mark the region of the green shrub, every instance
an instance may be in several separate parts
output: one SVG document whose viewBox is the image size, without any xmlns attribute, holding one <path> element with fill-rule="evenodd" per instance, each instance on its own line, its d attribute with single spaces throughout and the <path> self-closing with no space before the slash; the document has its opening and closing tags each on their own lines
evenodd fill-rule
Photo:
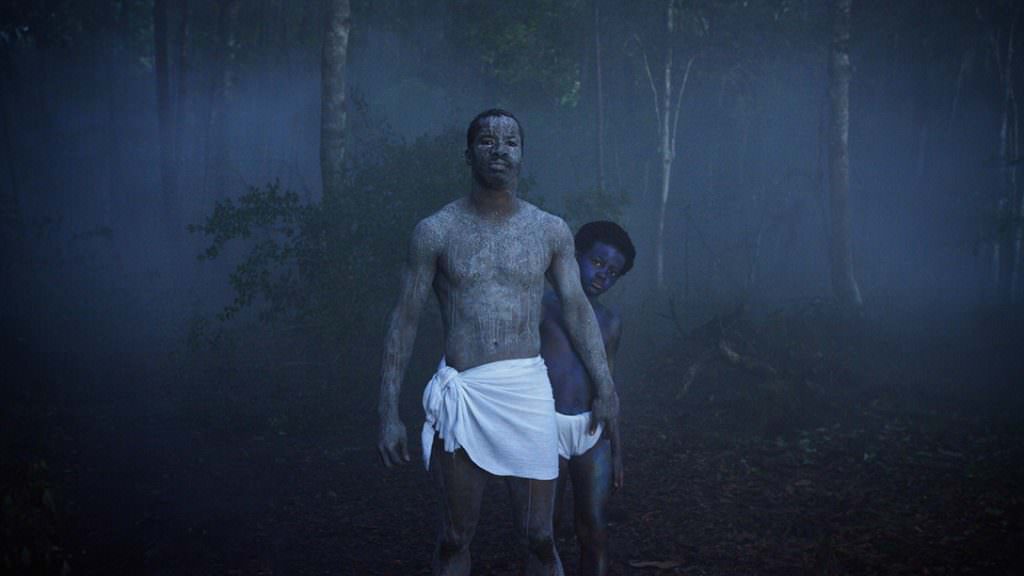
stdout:
<svg viewBox="0 0 1024 576">
<path fill-rule="evenodd" d="M 410 143 L 386 143 L 351 170 L 344 193 L 315 203 L 303 203 L 296 193 L 282 189 L 277 181 L 261 188 L 252 187 L 237 199 L 218 202 L 204 222 L 189 227 L 191 232 L 204 235 L 211 244 L 198 256 L 201 260 L 217 259 L 229 243 L 243 242 L 245 254 L 228 276 L 235 298 L 218 313 L 219 320 L 227 321 L 246 308 L 255 307 L 261 321 L 272 322 L 284 319 L 304 322 L 320 328 L 344 341 L 382 333 L 383 320 L 396 298 L 398 274 L 407 250 L 408 237 L 417 221 L 468 191 L 469 176 L 462 158 L 463 136 L 460 130 L 450 130 L 438 135 L 422 137 Z"/>
</svg>

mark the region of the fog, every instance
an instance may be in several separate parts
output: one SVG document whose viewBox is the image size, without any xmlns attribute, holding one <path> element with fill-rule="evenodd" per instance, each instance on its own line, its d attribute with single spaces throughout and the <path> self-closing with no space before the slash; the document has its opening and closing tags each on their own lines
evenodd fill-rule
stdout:
<svg viewBox="0 0 1024 576">
<path fill-rule="evenodd" d="M 25 290 L 9 309 L 47 308 L 99 326 L 113 337 L 128 321 L 132 335 L 175 332 L 189 312 L 207 313 L 226 301 L 222 263 L 200 265 L 193 260 L 202 242 L 184 232 L 184 224 L 200 222 L 215 201 L 276 180 L 309 201 L 319 198 L 319 71 L 315 46 L 249 59 L 238 76 L 227 117 L 228 166 L 213 167 L 209 127 L 211 79 L 199 52 L 191 63 L 174 130 L 180 131 L 179 222 L 170 240 L 158 196 L 159 160 L 152 69 L 117 52 L 100 37 L 88 52 L 15 45 L 6 102 L 9 117 L 6 191 L 17 185 L 18 217 L 32 232 L 33 270 L 45 285 L 63 284 L 51 295 Z M 726 302 L 754 297 L 759 305 L 829 296 L 826 173 L 827 78 L 822 54 L 789 49 L 721 73 L 707 55 L 698 57 L 681 103 L 666 232 L 667 278 L 672 287 L 689 286 L 693 300 Z M 976 71 L 966 87 L 915 77 L 930 64 L 912 51 L 892 54 L 876 48 L 885 39 L 882 33 L 857 37 L 852 45 L 850 213 L 855 268 L 866 300 L 873 304 L 931 302 L 960 309 L 990 301 L 979 223 L 986 189 L 996 186 L 1000 112 L 984 70 Z M 529 140 L 525 174 L 547 207 L 561 214 L 565 196 L 595 188 L 595 122 L 590 71 L 582 69 L 579 103 L 560 107 L 528 93 L 508 93 L 438 31 L 417 27 L 405 34 L 358 25 L 352 35 L 348 73 L 352 157 L 360 155 L 360 131 L 383 130 L 393 139 L 406 142 L 450 128 L 461 129 L 479 110 L 500 105 L 519 115 Z M 642 247 L 630 290 L 642 291 L 650 281 L 658 196 L 658 148 L 653 95 L 639 67 L 642 49 L 654 63 L 659 47 L 630 42 L 605 48 L 607 182 L 628 199 L 621 218 Z M 28 278 L 7 286 L 17 294 Z M 452 162 L 461 162 L 461 150 L 452 150 Z"/>
<path fill-rule="evenodd" d="M 205 223 L 219 203 L 277 183 L 304 204 L 321 205 L 321 48 L 324 8 L 315 3 L 241 2 L 230 52 L 222 48 L 221 3 L 192 5 L 182 52 L 182 4 L 171 3 L 168 33 L 175 189 L 169 201 L 163 196 L 151 2 L 95 2 L 79 6 L 14 3 L 0 14 L 0 91 L 4 116 L 0 183 L 4 224 L 1 316 L 4 326 L 6 487 L 11 495 L 33 482 L 40 461 L 51 462 L 44 482 L 60 499 L 47 540 L 65 548 L 45 570 L 96 573 L 317 573 L 337 560 L 343 573 L 421 573 L 429 569 L 432 517 L 422 510 L 423 538 L 411 544 L 421 563 L 404 569 L 352 558 L 362 543 L 336 534 L 323 536 L 348 555 L 332 558 L 328 545 L 229 527 L 257 520 L 281 534 L 300 521 L 259 514 L 266 502 L 286 502 L 317 476 L 317 457 L 344 471 L 354 457 L 395 490 L 430 494 L 428 476 L 407 469 L 397 477 L 375 467 L 375 409 L 386 314 L 399 293 L 394 255 L 360 239 L 339 248 L 351 271 L 332 308 L 322 302 L 265 321 L 266 299 L 259 295 L 226 320 L 217 316 L 237 298 L 230 276 L 260 239 L 285 240 L 280 230 L 259 229 L 229 241 L 215 259 L 198 259 L 213 239 L 187 227 Z M 524 196 L 578 226 L 588 219 L 617 219 L 637 245 L 636 266 L 603 301 L 620 312 L 627 326 L 616 378 L 650 387 L 623 393 L 623 413 L 642 423 L 641 398 L 667 393 L 690 368 L 705 371 L 694 334 L 737 309 L 757 322 L 837 302 L 830 275 L 828 6 L 802 2 L 684 2 L 673 46 L 675 152 L 666 209 L 663 288 L 655 285 L 662 160 L 657 121 L 667 48 L 663 5 L 600 1 L 601 107 L 599 111 L 592 4 L 531 2 L 526 8 L 457 2 L 354 3 L 347 57 L 346 166 L 355 176 L 380 163 L 396 173 L 353 193 L 340 229 L 406 246 L 412 226 L 385 230 L 388 204 L 419 218 L 468 192 L 468 184 L 423 201 L 423 173 L 466 173 L 461 136 L 476 113 L 496 106 L 514 112 L 524 132 Z M 1021 51 L 1020 10 L 1004 3 L 908 3 L 907 7 L 854 0 L 850 45 L 849 242 L 863 306 L 843 313 L 859 343 L 886 340 L 857 350 L 917 350 L 900 409 L 939 410 L 916 401 L 932 393 L 931 358 L 972 382 L 955 385 L 985 409 L 971 417 L 984 429 L 1019 406 L 1020 362 L 1013 359 L 1022 299 L 1018 118 L 1012 92 L 1024 89 L 1020 62 L 1007 63 L 1009 51 Z M 440 324 L 433 311 L 425 317 L 401 401 L 413 440 L 419 425 L 419 394 L 439 351 Z M 236 463 L 227 454 L 259 452 L 249 442 L 281 439 L 326 447 L 278 474 Z M 400 549 L 404 539 L 349 510 L 354 535 L 378 534 L 380 550 Z M 1018 497 L 993 545 L 998 563 L 1020 536 Z M 183 459 L 203 452 L 217 479 L 188 477 Z M 853 357 L 852 380 L 884 372 L 867 353 Z M 639 548 L 616 556 L 619 573 L 630 573 Z M 269 542 L 273 551 L 248 564 L 243 550 Z M 329 493 L 357 500 L 349 477 Z M 192 528 L 222 535 L 214 543 L 196 544 Z M 846 573 L 870 573 L 880 565 L 865 565 L 842 564 Z M 206 551 L 189 561 L 173 559 L 192 545 Z M 292 572 L 284 559 L 320 558 Z M 1019 426 L 1002 445 L 1019 452 Z M 331 482 L 315 485 L 318 510 Z M 386 488 L 367 488 L 363 498 L 383 498 Z M 705 557 L 706 573 L 729 573 Z M 1019 480 L 1020 468 L 998 469 Z M 435 154 L 438 137 L 452 145 Z M 384 204 L 358 204 L 384 194 Z M 353 433 L 337 444 L 325 437 Z"/>
</svg>

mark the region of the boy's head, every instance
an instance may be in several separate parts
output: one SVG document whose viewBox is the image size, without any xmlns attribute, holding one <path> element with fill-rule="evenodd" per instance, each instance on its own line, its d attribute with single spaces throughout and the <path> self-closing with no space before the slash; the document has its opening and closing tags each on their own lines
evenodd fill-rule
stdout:
<svg viewBox="0 0 1024 576">
<path fill-rule="evenodd" d="M 576 234 L 575 239 L 576 257 L 579 265 L 582 285 L 585 293 L 590 297 L 599 296 L 609 289 L 634 266 L 635 249 L 629 236 L 619 225 L 609 221 L 595 221 L 583 225 Z"/>
</svg>

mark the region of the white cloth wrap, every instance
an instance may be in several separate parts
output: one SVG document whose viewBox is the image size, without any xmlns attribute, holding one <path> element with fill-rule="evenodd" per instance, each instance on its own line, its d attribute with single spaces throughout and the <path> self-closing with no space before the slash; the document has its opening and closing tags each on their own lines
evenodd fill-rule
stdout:
<svg viewBox="0 0 1024 576">
<path fill-rule="evenodd" d="M 556 412 L 556 419 L 558 430 L 558 446 L 559 456 L 566 459 L 586 453 L 601 439 L 604 425 L 600 423 L 592 436 L 589 432 L 591 416 L 590 411 L 574 415 L 567 415 Z"/>
<path fill-rule="evenodd" d="M 497 361 L 459 372 L 447 366 L 443 358 L 437 371 L 424 390 L 423 401 L 426 418 L 421 437 L 425 467 L 429 470 L 431 449 L 435 432 L 443 439 L 445 451 L 450 452 L 463 448 L 474 463 L 494 475 L 549 480 L 558 477 L 557 431 L 553 396 L 544 361 L 540 356 L 531 358 Z"/>
</svg>

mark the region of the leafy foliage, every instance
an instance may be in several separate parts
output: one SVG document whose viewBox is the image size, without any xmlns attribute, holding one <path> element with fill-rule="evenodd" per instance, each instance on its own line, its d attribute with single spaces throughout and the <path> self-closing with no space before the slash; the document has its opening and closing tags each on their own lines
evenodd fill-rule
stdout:
<svg viewBox="0 0 1024 576">
<path fill-rule="evenodd" d="M 302 290 L 296 283 L 298 273 L 307 274 L 319 258 L 308 226 L 314 222 L 317 210 L 315 206 L 301 204 L 298 195 L 293 192 L 282 192 L 279 183 L 275 182 L 263 188 L 252 187 L 236 201 L 229 199 L 216 203 L 212 213 L 203 224 L 189 226 L 190 232 L 205 234 L 212 242 L 200 256 L 200 260 L 216 259 L 230 241 L 252 238 L 255 233 L 259 238 L 251 244 L 249 253 L 230 275 L 230 283 L 235 292 L 235 300 L 220 313 L 221 319 L 228 319 L 260 296 L 270 305 L 262 314 L 265 319 L 291 308 L 301 309 L 304 305 Z"/>
<path fill-rule="evenodd" d="M 221 321 L 230 319 L 245 308 L 256 305 L 261 321 L 289 319 L 313 323 L 339 338 L 356 338 L 366 330 L 378 333 L 394 293 L 398 271 L 406 253 L 407 238 L 417 221 L 468 190 L 468 175 L 458 155 L 461 148 L 461 131 L 451 130 L 435 136 L 425 136 L 411 143 L 387 143 L 351 171 L 343 196 L 304 205 L 296 193 L 281 190 L 279 183 L 251 189 L 237 199 L 218 202 L 203 224 L 189 226 L 190 232 L 203 234 L 211 242 L 199 257 L 202 261 L 218 258 L 230 243 L 243 242 L 246 253 L 229 275 L 235 299 L 218 314 Z"/>
<path fill-rule="evenodd" d="M 563 217 L 574 232 L 582 225 L 593 220 L 609 220 L 621 223 L 624 215 L 624 209 L 629 203 L 628 195 L 625 190 L 610 190 L 598 188 L 591 188 L 568 194 L 565 200 L 566 211 Z"/>
<path fill-rule="evenodd" d="M 5 461 L 0 469 L 3 473 L 0 477 L 0 558 L 0 571 L 6 574 L 68 574 L 70 569 L 58 525 L 63 518 L 54 493 L 54 488 L 49 478 L 49 469 L 45 460 L 36 459 L 29 462 Z"/>
<path fill-rule="evenodd" d="M 587 8 L 590 3 L 577 0 L 532 0 L 514 3 L 493 1 L 479 2 L 459 0 L 451 2 L 450 34 L 460 51 L 475 55 L 482 70 L 496 80 L 503 89 L 520 92 L 524 95 L 542 95 L 563 106 L 575 106 L 579 99 L 580 81 L 580 64 L 578 59 L 585 37 L 583 33 L 589 20 Z"/>
</svg>

